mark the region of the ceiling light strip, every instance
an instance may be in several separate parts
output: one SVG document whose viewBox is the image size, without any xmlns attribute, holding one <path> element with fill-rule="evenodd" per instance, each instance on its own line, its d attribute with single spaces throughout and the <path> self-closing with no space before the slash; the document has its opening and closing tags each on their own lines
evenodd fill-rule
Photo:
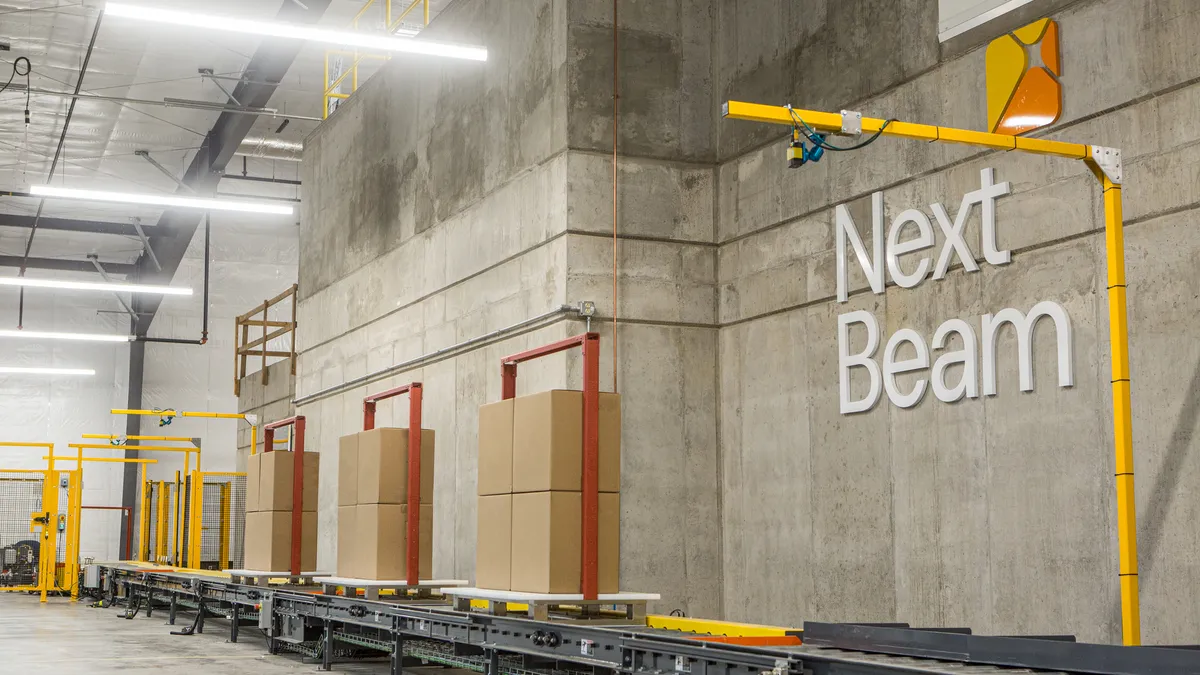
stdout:
<svg viewBox="0 0 1200 675">
<path fill-rule="evenodd" d="M 0 366 L 0 374 L 11 374 L 18 375 L 22 374 L 33 375 L 56 375 L 79 376 L 91 376 L 95 375 L 95 371 L 91 369 L 61 368 L 35 367 L 18 367 Z"/>
<path fill-rule="evenodd" d="M 40 185 L 30 187 L 29 195 L 40 197 L 129 204 L 134 204 L 172 208 L 190 208 L 206 210 L 284 215 L 292 215 L 294 211 L 293 207 L 284 205 L 224 199 L 214 199 L 161 195 L 87 190 Z"/>
<path fill-rule="evenodd" d="M 0 338 L 15 338 L 35 340 L 57 340 L 111 342 L 131 342 L 136 338 L 131 335 L 98 334 L 78 333 L 46 332 L 19 330 L 0 330 Z"/>
<path fill-rule="evenodd" d="M 107 17 L 121 17 L 184 26 L 193 29 L 208 29 L 270 37 L 298 39 L 341 46 L 481 61 L 487 61 L 488 49 L 478 46 L 458 45 L 411 38 L 382 36 L 356 32 L 330 30 L 300 25 L 225 17 L 109 2 L 104 10 Z"/>
<path fill-rule="evenodd" d="M 184 287 L 159 286 L 122 283 L 79 282 L 73 281 L 41 279 L 22 277 L 0 277 L 0 285 L 43 288 L 108 292 L 121 292 L 172 295 L 189 296 L 193 295 L 193 289 Z"/>
</svg>

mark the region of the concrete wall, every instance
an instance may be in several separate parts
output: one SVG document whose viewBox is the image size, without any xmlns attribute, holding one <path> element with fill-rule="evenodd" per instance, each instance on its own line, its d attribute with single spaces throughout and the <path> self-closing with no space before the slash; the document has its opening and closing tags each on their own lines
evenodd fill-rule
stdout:
<svg viewBox="0 0 1200 675">
<path fill-rule="evenodd" d="M 611 28 L 589 2 L 490 3 L 461 0 L 442 13 L 428 32 L 446 39 L 488 44 L 491 54 L 486 64 L 393 61 L 308 141 L 302 226 L 299 397 L 580 301 L 595 300 L 602 315 L 612 316 L 611 160 L 600 153 L 611 140 Z M 716 478 L 713 167 L 692 161 L 693 140 L 712 138 L 707 94 L 709 24 L 694 25 L 676 2 L 669 13 L 643 2 L 645 17 L 659 21 L 648 30 L 632 29 L 630 58 L 648 62 L 667 44 L 679 57 L 670 77 L 631 83 L 630 99 L 656 98 L 652 110 L 630 105 L 628 138 L 645 157 L 623 163 L 629 217 L 641 239 L 622 243 L 621 257 L 636 261 L 621 278 L 626 315 L 641 320 L 621 333 L 620 372 L 627 373 L 622 583 L 626 588 L 662 591 L 665 607 L 712 613 L 719 611 L 718 497 Z M 437 431 L 435 529 L 434 574 L 472 579 L 474 566 L 477 407 L 499 398 L 499 357 L 583 331 L 583 322 L 551 320 L 544 325 L 377 382 L 298 406 L 323 457 L 321 528 L 334 532 L 337 437 L 361 428 L 361 400 L 366 392 L 419 379 L 425 383 L 425 425 Z M 581 385 L 578 357 L 564 355 L 523 367 L 518 393 Z M 691 81 L 705 82 L 703 107 L 679 105 L 674 93 Z M 611 327 L 598 323 L 605 344 L 602 387 L 612 390 Z M 406 425 L 407 408 L 385 403 L 379 424 Z M 333 564 L 334 538 L 323 533 L 320 565 Z M 401 173 L 393 185 L 376 185 L 398 165 Z M 661 203 L 651 211 L 641 203 L 651 196 Z M 675 116 L 666 126 L 657 118 L 665 110 Z M 698 110 L 702 123 L 686 118 Z"/>
<path fill-rule="evenodd" d="M 613 42 L 612 3 L 584 1 L 568 2 L 570 43 L 567 184 L 567 298 L 597 302 L 602 340 L 601 383 L 606 390 L 611 382 L 623 396 L 622 585 L 662 593 L 661 612 L 679 608 L 691 615 L 717 616 L 720 612 L 720 533 L 717 440 L 715 186 L 713 159 L 712 41 L 716 2 L 620 2 L 617 37 L 620 61 L 617 213 L 620 223 L 617 242 L 613 240 Z M 618 318 L 615 368 L 612 351 L 614 307 Z M 617 304 L 613 297 L 614 254 L 617 262 Z"/>
<path fill-rule="evenodd" d="M 1081 163 L 891 139 L 795 172 L 786 170 L 780 130 L 736 121 L 721 125 L 718 214 L 725 603 L 727 617 L 746 620 L 902 620 L 921 625 L 963 625 L 999 633 L 1071 632 L 1091 641 L 1120 639 L 1104 238 L 1099 186 Z M 1063 117 L 1045 137 L 1121 147 L 1124 155 L 1135 445 L 1141 529 L 1142 619 L 1146 642 L 1187 642 L 1200 624 L 1198 608 L 1179 595 L 1200 581 L 1195 555 L 1200 536 L 1187 522 L 1200 508 L 1200 499 L 1184 487 L 1200 472 L 1195 456 L 1197 350 L 1180 321 L 1194 312 L 1196 274 L 1187 261 L 1200 241 L 1195 235 L 1194 134 L 1185 120 L 1200 91 L 1194 85 L 1197 44 L 1186 37 L 1200 21 L 1183 3 L 1099 0 L 1076 3 L 1052 15 L 1062 23 L 1065 100 Z M 795 3 L 774 3 L 783 18 L 746 11 L 752 3 L 727 3 L 720 27 L 722 90 L 727 97 L 772 102 L 790 100 L 821 109 L 854 108 L 878 116 L 973 128 L 984 127 L 984 50 L 939 59 L 933 3 L 873 3 L 898 29 L 866 28 L 867 14 L 835 2 L 793 18 Z M 1025 310 L 1040 299 L 1060 302 L 1073 319 L 1076 381 L 1071 389 L 1056 388 L 1052 330 L 1040 329 L 1035 346 L 1036 391 L 1017 392 L 1012 335 L 1000 339 L 999 396 L 944 404 L 929 396 L 913 410 L 882 403 L 868 414 L 838 414 L 836 316 L 865 308 L 880 318 L 883 339 L 902 326 L 929 338 L 940 322 L 1014 307 Z M 996 207 L 1000 245 L 1013 250 L 1012 265 L 969 274 L 954 269 L 945 280 L 872 295 L 853 261 L 851 301 L 835 303 L 833 205 L 848 202 L 864 235 L 869 235 L 869 193 L 884 189 L 889 222 L 902 209 L 943 202 L 953 214 L 963 193 L 976 188 L 984 166 L 1013 189 Z M 978 209 L 968 226 L 978 256 Z"/>
<path fill-rule="evenodd" d="M 238 397 L 238 413 L 257 415 L 259 431 L 254 452 L 263 452 L 262 425 L 287 418 L 294 414 L 295 378 L 291 372 L 291 362 L 285 359 L 269 365 L 266 370 L 268 379 L 264 385 L 262 371 L 252 372 L 240 380 L 240 393 Z M 236 471 L 245 471 L 246 459 L 251 453 L 252 432 L 249 424 L 237 423 L 237 442 Z M 288 438 L 288 431 L 280 437 Z"/>
<path fill-rule="evenodd" d="M 302 220 L 297 396 L 303 396 L 560 307 L 565 301 L 565 84 L 565 18 L 558 2 L 533 3 L 457 2 L 442 13 L 427 33 L 451 41 L 489 45 L 488 63 L 457 63 L 413 57 L 396 57 L 307 141 Z M 425 382 L 424 426 L 436 430 L 435 577 L 471 579 L 474 570 L 476 417 L 477 406 L 499 397 L 498 360 L 505 353 L 567 335 L 560 322 L 485 349 L 373 383 L 372 392 L 416 380 Z M 339 436 L 362 429 L 361 403 L 366 386 L 297 407 L 308 419 L 310 448 L 322 452 L 319 567 L 333 569 L 336 552 L 336 455 Z M 527 371 L 521 387 L 564 385 L 562 358 Z M 390 402 L 379 407 L 377 425 L 405 426 L 408 407 Z"/>
<path fill-rule="evenodd" d="M 719 119 L 719 102 L 729 99 L 800 105 L 977 129 L 985 126 L 984 30 L 939 46 L 934 0 L 796 3 L 772 0 L 681 2 L 620 0 L 619 238 L 612 242 L 612 5 L 593 1 L 512 3 L 459 0 L 437 19 L 429 34 L 490 47 L 485 65 L 394 60 L 309 140 L 302 217 L 299 397 L 581 300 L 597 302 L 603 339 L 602 386 L 616 384 L 625 399 L 622 586 L 664 593 L 659 609 L 774 623 L 899 620 L 1004 633 L 1072 632 L 1088 640 L 1119 640 L 1105 258 L 1099 188 L 1081 162 L 892 139 L 794 171 L 785 169 L 785 128 Z M 1123 147 L 1144 621 L 1147 642 L 1189 641 L 1200 619 L 1186 592 L 1200 580 L 1194 523 L 1200 504 L 1185 488 L 1200 470 L 1191 450 L 1200 390 L 1193 377 L 1200 355 L 1187 333 L 1194 284 L 1195 134 L 1185 120 L 1200 93 L 1194 82 L 1196 16 L 1183 1 L 1057 0 L 1045 6 L 1062 23 L 1065 100 L 1061 122 L 1039 136 Z M 878 316 L 884 338 L 903 326 L 929 338 L 940 323 L 1012 307 L 1025 311 L 1041 299 L 1061 303 L 1073 319 L 1074 387 L 1057 388 L 1051 330 L 1042 326 L 1035 341 L 1035 391 L 1017 391 L 1014 335 L 1002 331 L 998 351 L 999 395 L 944 404 L 929 396 L 912 410 L 881 403 L 865 415 L 838 412 L 837 315 L 862 308 Z M 942 202 L 952 214 L 986 167 L 1013 188 L 997 205 L 998 244 L 1013 251 L 1013 262 L 873 295 L 853 262 L 849 303 L 835 302 L 834 205 L 846 203 L 868 238 L 871 192 L 884 190 L 888 216 Z M 580 331 L 576 321 L 560 321 L 381 380 L 371 390 L 419 379 L 426 383 L 426 425 L 437 430 L 436 532 L 435 573 L 473 577 L 476 408 L 498 396 L 500 355 Z M 301 405 L 323 461 L 320 565 L 334 560 L 336 438 L 358 428 L 364 386 Z M 567 355 L 522 370 L 521 391 L 579 385 L 577 357 Z M 978 209 L 968 221 L 966 242 L 981 257 Z M 404 407 L 383 406 L 380 423 L 404 425 Z"/>
</svg>

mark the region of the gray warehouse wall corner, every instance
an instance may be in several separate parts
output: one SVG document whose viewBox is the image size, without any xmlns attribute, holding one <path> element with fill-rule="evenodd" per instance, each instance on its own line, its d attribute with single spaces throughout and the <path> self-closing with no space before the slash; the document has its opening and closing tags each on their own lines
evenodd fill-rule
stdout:
<svg viewBox="0 0 1200 675">
<path fill-rule="evenodd" d="M 485 64 L 392 61 L 314 134 L 305 147 L 298 397 L 581 300 L 596 301 L 603 343 L 602 388 L 616 375 L 623 398 L 622 586 L 664 594 L 658 610 L 780 624 L 816 620 L 965 625 L 989 633 L 1074 633 L 1084 640 L 1120 640 L 1102 215 L 1098 185 L 1081 162 L 892 139 L 794 171 L 786 169 L 784 128 L 719 119 L 719 102 L 729 99 L 837 110 L 979 130 L 986 124 L 984 45 L 939 45 L 934 1 L 841 2 L 620 2 L 619 238 L 612 243 L 612 4 L 582 0 L 505 3 L 457 0 L 429 28 L 429 37 L 487 44 L 493 57 Z M 1200 533 L 1192 525 L 1200 497 L 1184 487 L 1200 478 L 1193 437 L 1200 352 L 1194 343 L 1196 230 L 1198 134 L 1187 121 L 1196 106 L 1199 18 L 1177 2 L 1086 0 L 1048 5 L 1062 32 L 1064 110 L 1058 123 L 1034 136 L 1119 147 L 1125 151 L 1126 241 L 1141 548 L 1143 633 L 1147 642 L 1194 642 L 1200 607 L 1187 599 L 1200 580 Z M 838 316 L 861 309 L 877 319 L 882 341 L 907 328 L 928 341 L 946 320 L 959 319 L 981 330 L 984 315 L 1009 307 L 1025 312 L 1041 301 L 1055 302 L 1070 316 L 1073 386 L 1059 387 L 1056 331 L 1044 320 L 1032 336 L 1033 391 L 1019 391 L 1017 335 L 1009 326 L 996 333 L 996 393 L 944 404 L 929 393 L 910 409 L 883 400 L 863 414 L 840 412 Z M 435 522 L 435 573 L 469 579 L 474 569 L 476 410 L 499 396 L 499 357 L 582 331 L 582 323 L 564 319 L 380 380 L 372 390 L 421 379 L 426 385 L 426 425 L 437 430 Z M 848 263 L 849 299 L 837 302 L 836 206 L 844 205 L 869 247 L 874 193 L 882 190 L 884 227 L 909 208 L 935 220 L 937 204 L 954 217 L 965 194 L 979 189 L 985 168 L 1011 189 L 995 202 L 996 246 L 1012 252 L 1010 265 L 987 263 L 979 207 L 965 220 L 963 241 L 981 269 L 967 273 L 959 262 L 942 278 L 873 293 L 856 261 Z M 323 461 L 320 527 L 334 531 L 337 437 L 358 429 L 364 386 L 300 405 Z M 565 355 L 523 369 L 519 392 L 580 384 L 578 357 Z M 404 409 L 380 406 L 380 425 L 404 425 Z M 861 368 L 846 383 L 856 398 L 868 387 Z M 610 349 L 614 308 L 620 317 L 615 369 Z M 328 537 L 318 563 L 329 567 L 336 555 Z M 905 372 L 896 381 L 907 392 L 921 375 Z M 611 304 L 615 252 L 620 306 Z M 858 326 L 847 349 L 864 348 Z M 935 253 L 946 239 L 935 226 Z"/>
</svg>

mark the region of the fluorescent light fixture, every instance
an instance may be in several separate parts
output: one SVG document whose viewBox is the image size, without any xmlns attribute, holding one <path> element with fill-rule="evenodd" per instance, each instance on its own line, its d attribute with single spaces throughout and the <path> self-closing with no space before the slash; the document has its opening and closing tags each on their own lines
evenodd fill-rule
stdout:
<svg viewBox="0 0 1200 675">
<path fill-rule="evenodd" d="M 488 53 L 485 47 L 459 45 L 407 38 L 375 35 L 348 31 L 337 31 L 292 24 L 223 17 L 112 2 L 107 2 L 104 13 L 109 17 L 121 17 L 182 26 L 192 29 L 207 29 L 241 33 L 259 36 L 298 39 L 341 46 L 481 61 L 487 61 Z"/>
<path fill-rule="evenodd" d="M 0 338 L 19 338 L 39 340 L 60 340 L 114 342 L 130 342 L 134 340 L 134 336 L 128 335 L 100 334 L 74 333 L 44 332 L 21 330 L 0 330 Z"/>
<path fill-rule="evenodd" d="M 14 367 L 0 366 L 0 374 L 19 374 L 42 375 L 67 375 L 90 376 L 95 375 L 95 371 L 91 369 L 51 368 L 29 367 Z"/>
<path fill-rule="evenodd" d="M 0 277 L 0 285 L 94 291 L 139 293 L 189 296 L 193 295 L 193 289 L 184 287 L 160 286 L 120 283 L 79 282 L 58 280 L 36 279 L 21 277 Z"/>
<path fill-rule="evenodd" d="M 105 202 L 159 206 L 171 208 L 192 208 L 208 210 L 284 215 L 292 215 L 294 211 L 292 206 L 235 200 L 198 198 L 167 195 L 160 195 L 86 190 L 40 185 L 30 187 L 30 194 L 35 196 Z"/>
</svg>

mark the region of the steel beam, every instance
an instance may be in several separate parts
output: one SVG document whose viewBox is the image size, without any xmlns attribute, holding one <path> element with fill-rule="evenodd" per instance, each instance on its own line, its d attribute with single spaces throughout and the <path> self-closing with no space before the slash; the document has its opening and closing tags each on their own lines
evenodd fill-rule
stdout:
<svg viewBox="0 0 1200 675">
<path fill-rule="evenodd" d="M 75 271 L 95 273 L 96 269 L 91 261 L 48 258 L 32 258 L 24 259 L 20 256 L 0 256 L 0 267 L 9 267 L 63 271 Z M 105 269 L 108 273 L 127 275 L 134 273 L 137 265 L 120 263 L 105 263 Z"/>
<path fill-rule="evenodd" d="M 199 194 L 210 195 L 214 193 L 225 169 L 256 121 L 256 116 L 226 111 L 221 113 L 181 180 Z M 267 39 L 262 42 L 250 60 L 244 72 L 254 79 L 240 82 L 233 90 L 233 97 L 249 108 L 266 108 L 278 85 L 268 83 L 282 81 L 303 45 L 304 41 L 285 39 Z M 146 255 L 139 260 L 137 278 L 144 283 L 170 283 L 203 217 L 200 211 L 175 209 L 165 211 L 158 222 L 158 233 L 149 238 L 163 268 L 157 271 Z M 283 2 L 276 16 L 277 21 L 294 24 L 312 24 L 319 21 L 330 4 L 330 0 L 310 0 L 305 9 L 289 1 Z M 136 298 L 134 309 L 141 315 L 134 332 L 140 335 L 146 334 L 162 301 L 161 297 L 144 296 Z"/>
<path fill-rule="evenodd" d="M 38 229 L 127 236 L 138 236 L 135 228 L 131 224 L 115 222 L 82 220 L 42 217 L 38 222 Z M 24 228 L 32 228 L 36 218 L 31 216 L 12 214 L 0 214 L 0 226 Z M 155 226 L 142 226 L 143 231 L 149 236 L 157 235 L 158 231 Z"/>
<path fill-rule="evenodd" d="M 97 272 L 103 277 L 106 282 L 112 282 L 112 279 L 103 265 L 95 255 L 89 255 L 88 259 L 94 266 Z M 124 310 L 128 313 L 132 320 L 136 322 L 138 315 L 126 302 L 121 294 L 114 292 L 114 295 Z"/>
<path fill-rule="evenodd" d="M 227 111 L 221 113 L 181 180 L 199 194 L 211 194 L 215 192 L 226 167 L 237 152 L 259 116 Z M 150 245 L 156 253 L 157 264 L 144 254 L 135 265 L 134 277 L 141 283 L 170 284 L 202 220 L 202 211 L 172 209 L 164 211 L 152 233 L 146 228 Z M 267 106 L 278 85 L 269 83 L 281 82 L 305 43 L 303 41 L 268 38 L 261 42 L 243 72 L 251 78 L 239 83 L 234 90 L 234 97 L 248 107 L 261 108 Z M 296 24 L 313 24 L 319 22 L 331 0 L 309 0 L 306 8 L 284 0 L 276 16 L 277 21 Z M 144 358 L 145 342 L 136 342 L 131 347 L 129 385 L 130 408 L 140 408 L 142 378 L 141 363 Z M 161 297 L 138 295 L 133 298 L 133 309 L 140 314 L 132 332 L 137 335 L 146 335 L 162 301 Z M 134 506 L 138 474 L 127 469 L 123 478 L 123 506 Z M 140 418 L 131 415 L 127 424 L 130 429 L 140 424 Z M 135 351 L 138 365 L 134 372 Z M 138 399 L 135 406 L 134 392 Z"/>
<path fill-rule="evenodd" d="M 132 409 L 140 409 L 142 404 L 143 381 L 146 344 L 141 342 L 132 342 L 130 346 L 128 370 L 128 380 L 127 405 Z M 130 463 L 123 466 L 122 497 L 122 506 L 132 509 L 137 508 L 141 520 L 141 508 L 138 503 L 139 471 L 137 464 Z M 141 435 L 141 416 L 131 415 L 126 418 L 125 436 L 128 437 Z M 123 457 L 129 459 L 139 459 L 139 452 L 136 446 L 139 440 L 127 440 Z M 129 536 L 128 529 L 133 527 L 132 519 L 126 519 L 121 522 L 121 538 Z M 174 621 L 174 595 L 173 594 L 171 616 Z"/>
</svg>

